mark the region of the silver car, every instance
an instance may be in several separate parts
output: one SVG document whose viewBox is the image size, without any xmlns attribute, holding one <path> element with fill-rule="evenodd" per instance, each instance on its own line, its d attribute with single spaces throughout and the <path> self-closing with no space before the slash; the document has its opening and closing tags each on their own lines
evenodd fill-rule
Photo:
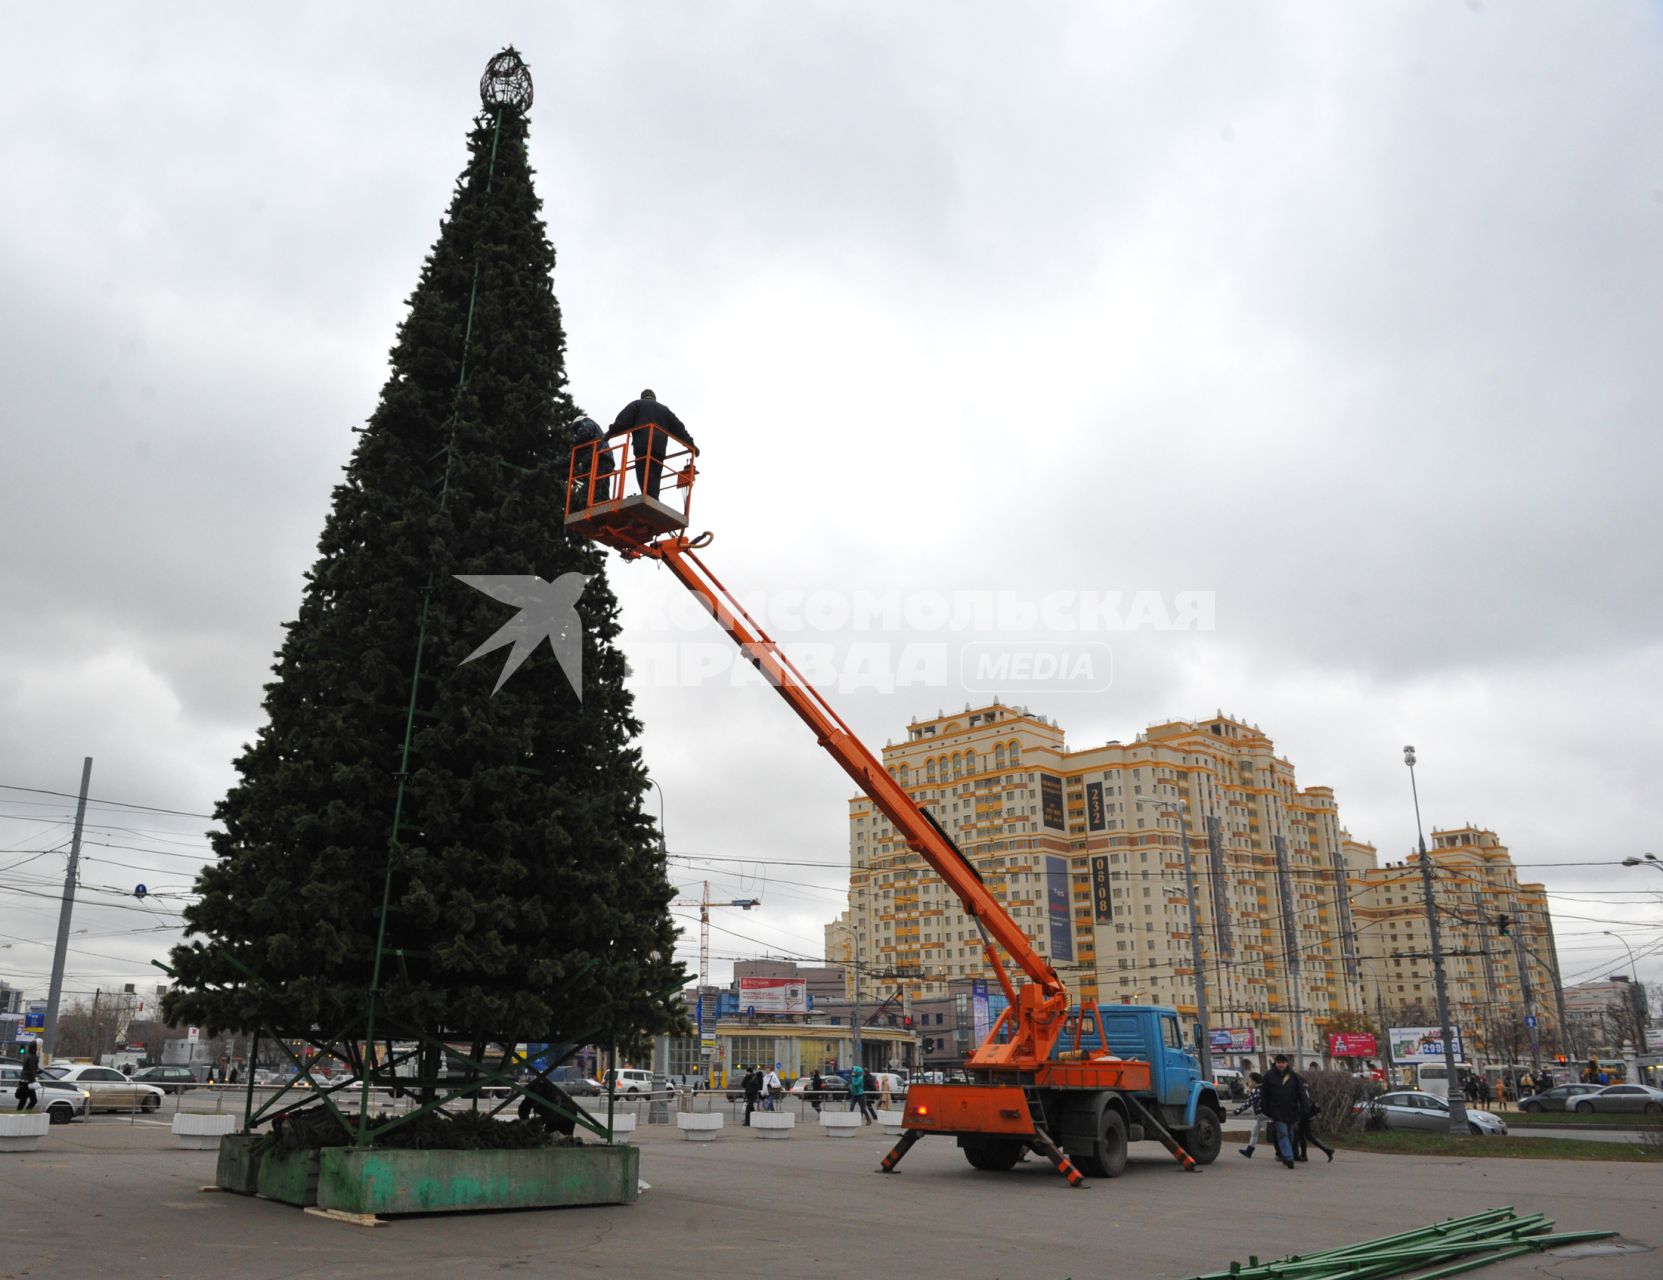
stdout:
<svg viewBox="0 0 1663 1280">
<path fill-rule="evenodd" d="M 1376 1116 L 1386 1129 L 1449 1133 L 1451 1126 L 1449 1107 L 1445 1100 L 1434 1095 L 1416 1091 L 1401 1091 L 1384 1094 L 1370 1101 L 1357 1104 L 1354 1111 L 1366 1125 Z M 1506 1135 L 1507 1127 L 1499 1117 L 1490 1112 L 1468 1108 L 1466 1112 L 1468 1132 L 1475 1135 Z"/>
<path fill-rule="evenodd" d="M 162 1089 L 142 1083 L 135 1083 L 121 1072 L 112 1068 L 83 1063 L 55 1064 L 42 1069 L 42 1077 L 73 1085 L 91 1094 L 91 1110 L 127 1112 L 141 1110 L 148 1113 L 158 1111 L 163 1099 Z"/>
<path fill-rule="evenodd" d="M 1578 1113 L 1633 1114 L 1663 1115 L 1663 1090 L 1636 1084 L 1617 1084 L 1605 1087 L 1575 1099 L 1570 1108 Z"/>
<path fill-rule="evenodd" d="M 1522 1112 L 1564 1112 L 1570 1110 L 1577 1099 L 1584 1095 L 1599 1092 L 1602 1086 L 1574 1083 L 1553 1087 L 1521 1099 L 1519 1103 Z"/>
</svg>

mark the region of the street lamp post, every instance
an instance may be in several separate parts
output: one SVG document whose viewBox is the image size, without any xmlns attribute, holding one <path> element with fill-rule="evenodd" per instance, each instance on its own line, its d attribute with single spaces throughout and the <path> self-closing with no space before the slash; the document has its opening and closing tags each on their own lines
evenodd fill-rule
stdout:
<svg viewBox="0 0 1663 1280">
<path fill-rule="evenodd" d="M 1409 769 L 1416 818 L 1418 842 L 1436 997 L 1443 1041 L 1446 1070 L 1446 1095 L 1450 1116 L 1450 1132 L 1466 1133 L 1468 1124 L 1463 1093 L 1457 1071 L 1439 928 L 1433 889 L 1432 866 L 1424 838 L 1415 774 L 1416 755 L 1414 746 L 1404 747 L 1404 762 Z"/>
<path fill-rule="evenodd" d="M 1663 874 L 1663 862 L 1655 853 L 1647 852 L 1640 856 L 1631 856 L 1623 858 L 1621 865 L 1626 867 L 1643 866 L 1649 866 Z"/>
<path fill-rule="evenodd" d="M 1635 1036 L 1631 1037 L 1637 1054 L 1645 1052 L 1645 1039 L 1644 1018 L 1642 1008 L 1643 990 L 1640 985 L 1633 948 L 1620 935 L 1610 930 L 1604 930 L 1602 935 L 1612 937 L 1625 947 L 1631 962 L 1631 984 L 1630 1001 L 1634 1017 L 1634 1026 Z"/>
<path fill-rule="evenodd" d="M 1189 902 L 1189 915 L 1192 961 L 1196 999 L 1197 1037 L 1197 1054 L 1202 1080 L 1213 1079 L 1210 1051 L 1210 1021 L 1208 1013 L 1202 946 L 1197 912 L 1192 850 L 1184 800 L 1148 799 L 1139 798 L 1138 803 L 1176 814 L 1180 822 L 1183 844 L 1183 856 L 1186 892 Z"/>
</svg>

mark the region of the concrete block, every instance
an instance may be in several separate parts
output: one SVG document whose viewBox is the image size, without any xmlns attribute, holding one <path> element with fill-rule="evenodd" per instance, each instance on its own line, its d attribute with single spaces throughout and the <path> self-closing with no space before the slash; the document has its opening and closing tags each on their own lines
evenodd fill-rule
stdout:
<svg viewBox="0 0 1663 1280">
<path fill-rule="evenodd" d="M 877 1122 L 882 1128 L 885 1134 L 891 1136 L 900 1136 L 905 1133 L 904 1123 L 905 1109 L 884 1110 L 880 1109 L 876 1112 Z"/>
<path fill-rule="evenodd" d="M 0 1152 L 23 1152 L 36 1150 L 41 1139 L 46 1136 L 50 1125 L 50 1117 L 45 1110 L 27 1112 L 0 1112 Z"/>
<path fill-rule="evenodd" d="M 258 1189 L 258 1170 L 260 1158 L 255 1146 L 263 1135 L 234 1133 L 222 1137 L 219 1142 L 219 1154 L 216 1172 L 216 1184 L 223 1190 L 244 1195 L 255 1195 Z"/>
<path fill-rule="evenodd" d="M 724 1117 L 720 1112 L 698 1113 L 681 1112 L 677 1114 L 676 1122 L 678 1127 L 689 1141 L 714 1141 L 723 1125 Z M 753 1115 L 753 1123 L 757 1117 Z"/>
<path fill-rule="evenodd" d="M 506 1150 L 392 1150 L 325 1148 L 317 1184 L 317 1204 L 321 1209 L 369 1215 L 466 1211 L 633 1203 L 639 1196 L 639 1150 L 631 1146 L 588 1144 L 580 1146 Z"/>
<path fill-rule="evenodd" d="M 751 1129 L 764 1138 L 777 1139 L 789 1138 L 794 1128 L 797 1118 L 795 1114 L 787 1112 L 754 1112 L 751 1119 Z"/>
<path fill-rule="evenodd" d="M 262 1197 L 301 1207 L 316 1205 L 319 1176 L 319 1151 L 276 1148 L 266 1151 L 261 1157 L 256 1175 L 257 1194 Z"/>
<path fill-rule="evenodd" d="M 860 1111 L 835 1111 L 823 1108 L 820 1117 L 820 1124 L 829 1136 L 835 1138 L 849 1138 L 854 1136 L 862 1126 L 863 1117 Z"/>
<path fill-rule="evenodd" d="M 215 1113 L 179 1113 L 173 1118 L 171 1130 L 177 1146 L 184 1149 L 207 1150 L 219 1149 L 222 1137 L 234 1132 L 238 1125 L 237 1118 L 231 1114 Z"/>
</svg>

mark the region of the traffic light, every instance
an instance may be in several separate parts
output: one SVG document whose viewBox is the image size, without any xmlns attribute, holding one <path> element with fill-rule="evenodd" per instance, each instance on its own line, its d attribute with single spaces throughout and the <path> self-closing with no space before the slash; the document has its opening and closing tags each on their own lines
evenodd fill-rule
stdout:
<svg viewBox="0 0 1663 1280">
<path fill-rule="evenodd" d="M 1508 935 L 1508 931 L 1511 921 L 1510 916 L 1506 914 L 1498 914 L 1495 918 L 1496 927 L 1499 935 L 1504 937 Z"/>
</svg>

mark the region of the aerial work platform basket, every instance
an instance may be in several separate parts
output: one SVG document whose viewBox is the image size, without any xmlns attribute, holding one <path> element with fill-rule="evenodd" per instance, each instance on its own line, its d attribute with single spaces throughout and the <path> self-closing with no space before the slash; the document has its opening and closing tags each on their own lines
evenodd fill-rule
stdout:
<svg viewBox="0 0 1663 1280">
<path fill-rule="evenodd" d="M 694 446 L 655 424 L 579 444 L 572 450 L 565 515 L 566 528 L 626 553 L 637 553 L 664 535 L 682 532 L 688 524 L 697 450 Z"/>
</svg>

